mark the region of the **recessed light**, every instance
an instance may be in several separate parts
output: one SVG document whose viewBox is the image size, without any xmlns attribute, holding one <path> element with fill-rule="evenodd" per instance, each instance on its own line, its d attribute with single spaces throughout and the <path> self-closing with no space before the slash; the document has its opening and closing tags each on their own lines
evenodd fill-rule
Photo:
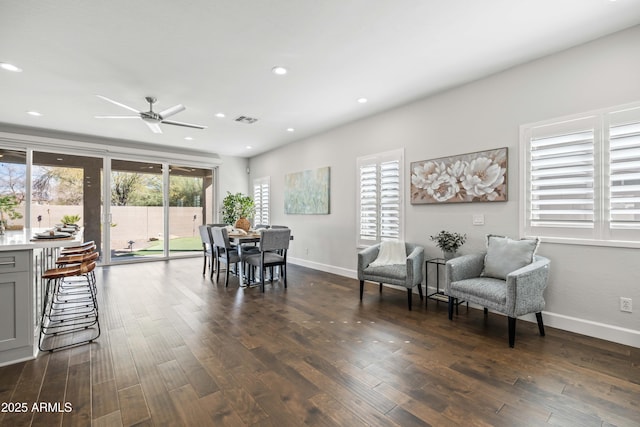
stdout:
<svg viewBox="0 0 640 427">
<path fill-rule="evenodd" d="M 42 114 L 36 111 L 27 111 L 27 115 L 28 114 L 32 116 L 36 116 L 37 117 L 42 116 Z"/>
<path fill-rule="evenodd" d="M 293 128 L 287 128 L 286 130 L 289 132 L 293 132 L 296 130 Z"/>
<path fill-rule="evenodd" d="M 225 116 L 225 114 L 220 112 L 220 113 L 215 114 L 216 117 L 220 118 L 224 118 Z"/>
<path fill-rule="evenodd" d="M 193 140 L 193 138 L 189 136 L 185 137 L 184 139 L 189 141 Z"/>
<path fill-rule="evenodd" d="M 368 99 L 363 97 L 357 100 L 357 102 L 363 104 L 368 102 Z"/>
<path fill-rule="evenodd" d="M 283 75 L 287 74 L 288 70 L 284 67 L 280 66 L 276 66 L 272 68 L 272 72 L 277 75 Z"/>
<path fill-rule="evenodd" d="M 247 148 L 245 149 L 252 149 L 253 147 L 249 145 L 245 147 Z"/>
<path fill-rule="evenodd" d="M 22 72 L 22 69 L 12 64 L 8 63 L 1 63 L 0 61 L 0 68 L 1 68 L 8 71 L 17 72 Z"/>
</svg>

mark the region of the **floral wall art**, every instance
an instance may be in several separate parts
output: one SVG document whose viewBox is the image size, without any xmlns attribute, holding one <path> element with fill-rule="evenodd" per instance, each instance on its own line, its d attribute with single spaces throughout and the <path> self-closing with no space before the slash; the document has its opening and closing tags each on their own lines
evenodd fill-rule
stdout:
<svg viewBox="0 0 640 427">
<path fill-rule="evenodd" d="M 416 162 L 411 162 L 411 204 L 431 204 L 461 202 L 491 202 L 507 200 L 507 147 L 497 149 Z"/>
</svg>

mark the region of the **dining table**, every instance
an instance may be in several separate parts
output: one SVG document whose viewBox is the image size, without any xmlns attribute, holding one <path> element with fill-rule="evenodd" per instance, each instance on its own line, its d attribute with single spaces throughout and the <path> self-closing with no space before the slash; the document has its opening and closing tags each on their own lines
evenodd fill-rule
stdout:
<svg viewBox="0 0 640 427">
<path fill-rule="evenodd" d="M 246 245 L 253 243 L 255 244 L 260 242 L 261 232 L 257 230 L 250 230 L 244 233 L 235 230 L 228 233 L 229 241 L 231 244 L 236 246 L 239 258 L 242 259 L 244 249 L 246 252 Z M 237 268 L 239 280 L 241 287 L 251 286 L 260 284 L 258 274 L 255 281 L 251 282 L 247 277 L 246 283 L 243 268 L 243 262 L 239 262 Z M 291 235 L 290 240 L 293 240 L 293 235 Z"/>
</svg>

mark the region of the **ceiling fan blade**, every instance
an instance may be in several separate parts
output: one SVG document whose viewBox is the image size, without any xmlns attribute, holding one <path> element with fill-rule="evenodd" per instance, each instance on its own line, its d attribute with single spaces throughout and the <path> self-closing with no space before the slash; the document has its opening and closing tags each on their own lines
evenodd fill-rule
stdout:
<svg viewBox="0 0 640 427">
<path fill-rule="evenodd" d="M 208 127 L 206 126 L 200 125 L 187 123 L 183 122 L 174 121 L 162 120 L 161 123 L 186 127 L 200 129 L 205 129 Z"/>
<path fill-rule="evenodd" d="M 121 103 L 101 95 L 95 95 L 98 97 L 104 100 L 131 111 L 136 113 L 140 113 L 140 111 Z"/>
<path fill-rule="evenodd" d="M 162 131 L 158 123 L 154 122 L 144 121 L 145 124 L 149 127 L 152 132 L 158 134 L 162 134 Z"/>
<path fill-rule="evenodd" d="M 97 115 L 93 117 L 95 118 L 102 119 L 140 119 L 140 116 L 132 116 L 112 115 Z"/>
<path fill-rule="evenodd" d="M 165 110 L 159 113 L 158 113 L 161 118 L 164 119 L 176 114 L 180 112 L 185 110 L 185 105 L 184 107 L 182 104 L 178 104 Z"/>
</svg>

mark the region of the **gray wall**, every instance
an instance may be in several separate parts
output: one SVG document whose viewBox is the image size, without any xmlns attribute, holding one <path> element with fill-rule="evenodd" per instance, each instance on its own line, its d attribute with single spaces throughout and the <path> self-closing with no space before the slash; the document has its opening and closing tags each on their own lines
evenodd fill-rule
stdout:
<svg viewBox="0 0 640 427">
<path fill-rule="evenodd" d="M 489 77 L 332 130 L 250 159 L 250 179 L 271 176 L 271 222 L 291 225 L 296 237 L 289 255 L 299 264 L 354 277 L 356 262 L 356 157 L 403 147 L 405 151 L 405 176 L 406 240 L 424 245 L 429 258 L 441 254 L 428 237 L 443 229 L 467 233 L 470 240 L 461 248 L 461 254 L 483 249 L 485 234 L 494 233 L 519 237 L 519 125 L 640 100 L 640 25 L 630 29 L 551 56 L 528 63 Z M 538 252 L 552 259 L 552 276 L 546 295 L 545 322 L 549 325 L 640 347 L 640 249 L 631 249 L 542 243 Z M 501 147 L 509 148 L 509 202 L 442 205 L 410 205 L 408 198 L 408 178 L 410 162 Z M 331 167 L 331 214 L 306 216 L 284 214 L 283 187 L 284 174 L 324 166 Z M 634 313 L 619 312 L 619 296 L 634 298 L 637 306 Z M 476 213 L 485 214 L 485 226 L 472 226 L 472 216 Z M 358 301 L 354 284 L 354 304 Z"/>
</svg>

